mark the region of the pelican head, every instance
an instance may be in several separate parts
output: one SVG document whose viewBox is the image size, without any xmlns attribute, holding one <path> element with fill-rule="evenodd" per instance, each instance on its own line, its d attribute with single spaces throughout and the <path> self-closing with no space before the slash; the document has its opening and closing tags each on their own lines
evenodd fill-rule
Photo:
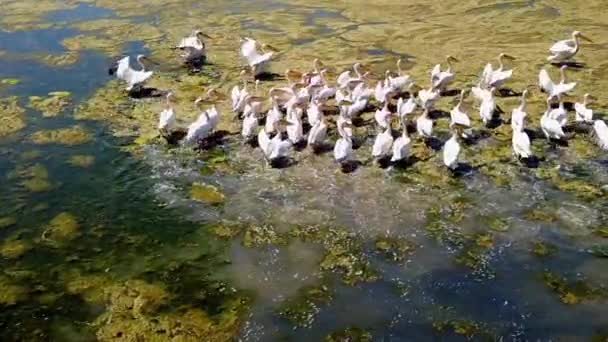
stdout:
<svg viewBox="0 0 608 342">
<path fill-rule="evenodd" d="M 579 31 L 574 31 L 572 34 L 573 39 L 576 40 L 579 38 L 583 39 L 584 40 L 589 42 L 593 42 L 592 40 L 584 35 Z"/>
<path fill-rule="evenodd" d="M 447 56 L 446 57 L 446 61 L 448 64 L 452 63 L 459 62 L 459 60 L 453 56 L 449 55 Z"/>
<path fill-rule="evenodd" d="M 516 58 L 508 54 L 504 53 L 500 53 L 498 58 L 500 59 L 498 60 L 506 59 L 511 60 L 515 60 Z"/>
<path fill-rule="evenodd" d="M 522 93 L 522 97 L 523 99 L 527 98 L 528 94 L 529 94 L 529 90 L 528 89 L 524 89 Z"/>
<path fill-rule="evenodd" d="M 167 105 L 171 105 L 171 100 L 174 99 L 174 93 L 171 91 L 169 91 L 166 96 L 166 101 Z"/>
<path fill-rule="evenodd" d="M 587 103 L 592 100 L 597 100 L 597 98 L 596 98 L 590 94 L 589 93 L 585 93 L 587 94 L 584 94 L 584 102 Z"/>
<path fill-rule="evenodd" d="M 200 103 L 204 100 L 203 97 L 198 97 L 194 102 L 195 107 L 200 110 Z"/>
<path fill-rule="evenodd" d="M 261 47 L 263 51 L 267 50 L 271 52 L 269 53 L 274 53 L 279 51 L 278 49 L 268 44 L 265 44 L 265 43 L 261 45 Z"/>
</svg>

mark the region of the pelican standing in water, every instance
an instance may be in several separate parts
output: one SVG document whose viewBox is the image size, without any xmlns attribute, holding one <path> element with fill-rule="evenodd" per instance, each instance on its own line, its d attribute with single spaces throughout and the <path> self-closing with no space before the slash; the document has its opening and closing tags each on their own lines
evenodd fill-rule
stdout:
<svg viewBox="0 0 608 342">
<path fill-rule="evenodd" d="M 496 109 L 496 104 L 494 96 L 496 90 L 495 86 L 489 90 L 491 91 L 485 93 L 481 103 L 479 111 L 482 122 L 486 125 L 492 120 Z"/>
<path fill-rule="evenodd" d="M 542 116 L 540 121 L 541 129 L 548 140 L 555 139 L 559 140 L 565 137 L 565 133 L 563 131 L 562 127 L 559 122 L 551 117 L 550 114 L 552 110 L 551 105 L 551 99 L 547 97 L 547 109 Z"/>
<path fill-rule="evenodd" d="M 326 138 L 327 132 L 327 125 L 324 116 L 321 112 L 321 117 L 312 127 L 308 135 L 307 141 L 308 145 L 314 150 L 316 150 L 324 144 Z"/>
<path fill-rule="evenodd" d="M 415 112 L 417 105 L 413 96 L 409 96 L 411 97 L 406 101 L 405 101 L 400 97 L 397 104 L 397 113 L 400 119 L 401 120 L 405 122 L 407 119 L 407 117 Z"/>
<path fill-rule="evenodd" d="M 278 51 L 273 47 L 266 44 L 260 44 L 255 40 L 251 38 L 243 38 L 241 48 L 241 55 L 246 61 L 251 70 L 252 74 L 256 77 L 262 74 L 269 72 L 269 65 L 274 53 L 274 52 Z M 258 51 L 258 46 L 260 46 L 262 52 L 261 55 Z M 265 51 L 266 49 L 270 50 L 269 52 Z"/>
<path fill-rule="evenodd" d="M 437 89 L 433 89 L 432 87 L 429 89 L 423 89 L 419 91 L 418 96 L 418 100 L 420 104 L 420 106 L 424 109 L 432 110 L 436 101 L 439 100 L 440 96 L 440 91 Z"/>
<path fill-rule="evenodd" d="M 462 89 L 460 95 L 459 101 L 457 105 L 451 110 L 450 115 L 451 121 L 451 125 L 458 125 L 469 128 L 471 125 L 470 119 L 468 115 L 462 108 L 462 107 L 466 93 L 466 89 Z"/>
<path fill-rule="evenodd" d="M 388 108 L 389 103 L 388 98 L 389 94 L 388 93 L 383 95 L 385 96 L 384 106 L 380 109 L 375 112 L 375 119 L 378 125 L 381 129 L 384 129 L 390 126 L 390 122 L 392 114 L 392 113 Z"/>
<path fill-rule="evenodd" d="M 211 39 L 211 37 L 199 30 L 195 30 L 190 36 L 184 37 L 176 47 L 178 49 L 182 50 L 183 52 L 182 56 L 185 60 L 187 64 L 191 64 L 196 67 L 199 67 L 206 59 L 206 46 L 203 38 Z"/>
<path fill-rule="evenodd" d="M 595 135 L 598 146 L 604 150 L 608 150 L 608 127 L 604 121 L 602 120 L 595 120 L 593 128 L 594 128 L 594 135 Z"/>
<path fill-rule="evenodd" d="M 170 92 L 166 95 L 166 108 L 160 112 L 159 123 L 158 128 L 161 135 L 166 136 L 170 135 L 176 126 L 176 116 L 175 111 L 172 104 L 171 99 L 174 93 Z"/>
<path fill-rule="evenodd" d="M 410 157 L 411 149 L 411 140 L 408 135 L 406 123 L 405 118 L 400 117 L 399 120 L 402 131 L 402 135 L 395 139 L 392 148 L 392 153 L 391 162 L 397 162 L 405 160 Z"/>
<path fill-rule="evenodd" d="M 290 105 L 287 109 L 286 120 L 288 124 L 286 129 L 289 141 L 295 145 L 299 143 L 304 139 L 302 123 L 301 117 L 302 113 L 302 109 L 294 105 Z"/>
<path fill-rule="evenodd" d="M 527 115 L 526 109 L 527 107 L 527 99 L 528 91 L 529 90 L 525 89 L 522 94 L 521 98 L 521 102 L 519 106 L 512 110 L 511 124 L 513 131 L 523 130 L 523 129 Z"/>
<path fill-rule="evenodd" d="M 287 140 L 282 140 L 281 127 L 282 122 L 274 122 L 274 129 L 276 133 L 272 139 L 270 139 L 264 127 L 261 128 L 258 137 L 258 144 L 262 150 L 264 156 L 268 162 L 272 165 L 279 160 L 284 158 L 288 158 L 291 150 L 292 144 Z"/>
<path fill-rule="evenodd" d="M 433 122 L 429 117 L 429 110 L 425 108 L 422 114 L 422 115 L 417 118 L 416 122 L 416 126 L 418 134 L 423 138 L 431 138 L 433 133 Z"/>
<path fill-rule="evenodd" d="M 337 122 L 337 128 L 340 138 L 336 141 L 333 152 L 335 160 L 342 165 L 352 160 L 352 156 L 353 152 L 352 147 L 352 130 L 350 134 L 345 129 L 351 129 L 351 123 L 345 120 Z"/>
<path fill-rule="evenodd" d="M 575 117 L 575 121 L 578 122 L 589 123 L 593 123 L 593 110 L 587 107 L 590 100 L 594 99 L 594 97 L 587 93 L 588 94 L 584 94 L 582 103 L 577 102 L 574 106 L 576 114 Z"/>
<path fill-rule="evenodd" d="M 531 157 L 532 153 L 530 147 L 530 141 L 529 137 L 525 131 L 523 126 L 513 127 L 512 143 L 512 147 L 514 155 L 519 159 L 526 159 Z"/>
<path fill-rule="evenodd" d="M 504 53 L 500 53 L 497 59 L 499 63 L 498 69 L 494 70 L 492 64 L 488 63 L 484 69 L 480 83 L 483 88 L 488 89 L 492 87 L 500 88 L 504 83 L 512 77 L 513 70 L 504 70 L 504 59 L 515 60 L 515 57 Z"/>
<path fill-rule="evenodd" d="M 231 91 L 232 107 L 233 112 L 238 114 L 243 112 L 245 104 L 245 101 L 249 93 L 247 89 L 247 77 L 246 79 L 247 72 L 246 70 L 242 70 L 239 75 L 243 83 L 243 87 L 241 88 L 237 85 L 234 86 Z"/>
<path fill-rule="evenodd" d="M 347 70 L 343 72 L 338 76 L 337 81 L 338 87 L 342 89 L 350 88 L 352 90 L 358 83 L 364 79 L 364 75 L 361 70 L 363 64 L 359 63 L 355 63 L 352 68 L 355 74 L 353 77 L 351 70 Z"/>
<path fill-rule="evenodd" d="M 153 75 L 153 71 L 146 71 L 145 65 L 143 61 L 148 58 L 141 54 L 136 57 L 137 64 L 138 63 L 142 69 L 138 70 L 133 69 L 130 65 L 130 58 L 131 57 L 127 56 L 119 60 L 116 65 L 109 70 L 109 74 L 111 75 L 115 73 L 117 78 L 122 80 L 127 83 L 126 91 L 131 91 L 136 87 L 140 87 L 144 85 L 147 80 Z"/>
<path fill-rule="evenodd" d="M 398 59 L 397 63 L 398 77 L 388 77 L 388 81 L 389 85 L 394 92 L 401 93 L 405 89 L 409 90 L 414 83 L 413 79 L 409 75 L 405 75 L 402 70 L 401 63 L 402 65 L 402 59 Z"/>
<path fill-rule="evenodd" d="M 201 113 L 197 119 L 197 120 L 190 124 L 188 128 L 187 134 L 184 140 L 187 143 L 197 143 L 202 140 L 210 136 L 215 126 L 212 117 L 218 116 L 217 111 L 214 106 L 208 110 L 201 110 L 200 105 L 204 98 L 200 97 L 195 100 L 195 106 Z"/>
<path fill-rule="evenodd" d="M 393 144 L 393 140 L 390 123 L 389 124 L 382 133 L 378 134 L 375 140 L 374 144 L 372 148 L 372 155 L 377 161 L 390 155 L 391 151 L 391 148 Z"/>
<path fill-rule="evenodd" d="M 550 117 L 558 122 L 562 128 L 563 127 L 566 126 L 568 122 L 568 113 L 564 106 L 564 104 L 563 100 L 560 95 L 560 97 L 558 97 L 559 104 L 558 108 L 552 109 L 549 114 Z"/>
<path fill-rule="evenodd" d="M 567 69 L 567 65 L 563 65 L 560 70 L 561 79 L 559 83 L 554 83 L 545 69 L 541 69 L 539 73 L 539 85 L 540 89 L 548 94 L 550 98 L 557 97 L 566 94 L 570 92 L 576 87 L 577 83 L 573 82 L 568 83 L 566 80 L 565 70 Z"/>
<path fill-rule="evenodd" d="M 448 68 L 444 71 L 441 70 L 441 64 L 437 64 L 431 71 L 431 81 L 433 89 L 437 89 L 441 91 L 445 91 L 451 82 L 455 79 L 455 74 L 452 70 L 452 62 L 458 62 L 458 59 L 452 56 L 446 56 L 446 63 L 448 64 Z"/>
<path fill-rule="evenodd" d="M 576 56 L 580 49 L 580 39 L 582 39 L 591 42 L 593 41 L 578 31 L 573 31 L 571 39 L 562 40 L 557 42 L 549 49 L 551 56 L 547 57 L 547 60 L 552 63 L 559 63 L 566 62 L 570 60 Z"/>
<path fill-rule="evenodd" d="M 453 127 L 452 132 L 451 138 L 444 144 L 443 151 L 443 159 L 444 165 L 448 167 L 451 170 L 455 170 L 458 166 L 458 159 L 460 152 L 461 148 L 458 139 L 459 133 L 458 135 L 457 129 Z"/>
</svg>

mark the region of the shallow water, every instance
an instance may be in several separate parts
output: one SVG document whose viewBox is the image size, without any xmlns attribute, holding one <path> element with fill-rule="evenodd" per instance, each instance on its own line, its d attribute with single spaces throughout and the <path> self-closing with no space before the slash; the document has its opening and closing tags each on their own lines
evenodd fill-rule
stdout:
<svg viewBox="0 0 608 342">
<path fill-rule="evenodd" d="M 271 71 L 280 73 L 287 68 L 308 70 L 316 56 L 340 72 L 360 60 L 377 76 L 394 67 L 398 57 L 407 59 L 406 70 L 425 88 L 430 68 L 450 53 L 458 58 L 456 88 L 472 86 L 483 66 L 503 50 L 514 55 L 515 78 L 507 84 L 517 92 L 534 83 L 549 45 L 576 29 L 593 38 L 576 58 L 586 66 L 567 73 L 578 85 L 572 103 L 588 91 L 600 99 L 593 104 L 597 118 L 604 118 L 608 77 L 605 2 L 590 0 L 583 5 L 565 1 L 409 1 L 343 2 L 325 1 L 148 1 L 56 1 L 7 1 L 0 4 L 0 79 L 19 79 L 19 84 L 0 83 L 0 98 L 16 97 L 26 127 L 6 134 L 0 131 L 0 267 L 0 335 L 3 340 L 179 340 L 308 341 L 329 338 L 359 340 L 606 340 L 608 334 L 607 301 L 608 231 L 606 227 L 607 158 L 586 134 L 577 134 L 566 148 L 534 139 L 534 151 L 542 157 L 538 169 L 514 163 L 507 148 L 511 129 L 501 125 L 475 144 L 465 146 L 461 159 L 472 169 L 456 178 L 442 168 L 440 154 L 416 147 L 417 155 L 430 155 L 407 168 L 380 169 L 368 162 L 349 174 L 338 171 L 330 154 L 314 155 L 307 150 L 294 153 L 295 165 L 281 170 L 267 167 L 260 151 L 241 143 L 227 100 L 216 103 L 223 116 L 220 128 L 227 132 L 220 145 L 203 152 L 165 144 L 156 131 L 157 116 L 164 105 L 158 98 L 130 100 L 106 72 L 116 55 L 146 53 L 160 64 L 150 86 L 176 91 L 178 115 L 183 126 L 197 116 L 191 102 L 212 85 L 227 93 L 238 81 L 238 36 L 251 35 L 280 49 Z M 169 47 L 197 27 L 211 34 L 209 64 L 198 74 L 189 76 Z M 53 91 L 69 91 L 69 101 L 50 116 L 31 106 L 29 96 L 44 96 Z M 369 157 L 374 131 L 363 127 L 355 131 L 364 144 L 354 154 L 364 163 Z M 543 95 L 533 89 L 529 111 L 531 129 L 536 129 L 543 109 Z M 72 135 L 61 141 L 39 143 L 41 133 L 72 127 Z M 497 101 L 508 115 L 519 99 L 508 96 Z M 441 141 L 450 137 L 445 117 L 435 127 Z M 446 96 L 437 107 L 448 112 L 458 100 Z M 467 100 L 476 128 L 481 126 L 472 98 Z M 264 90 L 285 82 L 276 80 L 261 83 Z M 194 197 L 197 186 L 208 191 Z M 554 76 L 558 69 L 546 66 Z"/>
</svg>

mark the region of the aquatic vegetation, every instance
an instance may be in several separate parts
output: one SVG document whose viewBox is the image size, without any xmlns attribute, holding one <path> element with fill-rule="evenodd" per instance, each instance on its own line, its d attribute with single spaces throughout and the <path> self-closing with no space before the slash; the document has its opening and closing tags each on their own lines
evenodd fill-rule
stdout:
<svg viewBox="0 0 608 342">
<path fill-rule="evenodd" d="M 558 220 L 558 216 L 556 215 L 554 211 L 536 208 L 531 209 L 526 211 L 524 215 L 524 219 L 531 221 L 545 222 L 547 223 L 554 222 Z"/>
<path fill-rule="evenodd" d="M 223 193 L 216 187 L 212 185 L 208 184 L 200 183 L 194 183 L 191 188 L 190 193 L 190 197 L 194 200 L 210 205 L 214 206 L 218 206 L 224 203 L 225 197 Z"/>
<path fill-rule="evenodd" d="M 65 110 L 66 107 L 70 104 L 71 96 L 69 92 L 62 92 L 50 92 L 47 97 L 34 96 L 30 96 L 29 100 L 30 102 L 29 106 L 34 109 L 40 111 L 44 117 L 54 117 L 58 115 Z"/>
<path fill-rule="evenodd" d="M 67 212 L 63 212 L 54 217 L 49 223 L 42 234 L 42 240 L 54 246 L 61 245 L 74 239 L 78 236 L 80 230 L 80 226 L 75 216 Z"/>
<path fill-rule="evenodd" d="M 30 243 L 22 239 L 16 237 L 14 238 L 10 238 L 5 241 L 0 246 L 0 255 L 5 258 L 10 259 L 15 259 L 20 257 L 31 249 L 32 247 Z"/>
<path fill-rule="evenodd" d="M 279 311 L 279 315 L 287 319 L 293 324 L 299 327 L 310 327 L 314 322 L 316 316 L 320 310 L 320 306 L 327 305 L 332 299 L 332 293 L 328 286 L 323 285 L 300 288 L 295 296 L 282 303 L 278 310 Z"/>
<path fill-rule="evenodd" d="M 19 106 L 17 97 L 11 97 L 7 98 L 0 99 L 0 138 L 6 137 L 15 133 L 25 128 L 26 124 L 25 110 Z"/>
<path fill-rule="evenodd" d="M 556 247 L 550 244 L 540 241 L 538 241 L 533 244 L 533 247 L 532 252 L 536 255 L 540 257 L 544 257 L 549 256 L 553 254 L 557 251 Z"/>
<path fill-rule="evenodd" d="M 284 244 L 287 242 L 285 237 L 276 232 L 271 226 L 265 225 L 257 226 L 259 225 L 250 225 L 245 231 L 243 239 L 243 245 L 248 248 L 265 246 L 270 245 Z"/>
<path fill-rule="evenodd" d="M 608 258 L 608 245 L 596 245 L 591 248 L 591 253 L 597 257 Z"/>
<path fill-rule="evenodd" d="M 80 54 L 77 52 L 68 51 L 68 52 L 58 55 L 50 54 L 39 57 L 39 60 L 43 63 L 53 66 L 62 67 L 72 65 L 78 62 L 80 58 Z"/>
<path fill-rule="evenodd" d="M 68 163 L 73 166 L 76 167 L 87 168 L 91 167 L 94 163 L 95 161 L 95 157 L 91 155 L 74 155 L 69 158 Z"/>
<path fill-rule="evenodd" d="M 15 284 L 7 277 L 0 275 L 0 306 L 11 306 L 16 304 L 21 301 L 26 300 L 28 296 L 28 292 L 26 288 Z"/>
<path fill-rule="evenodd" d="M 549 271 L 542 272 L 542 278 L 546 286 L 558 295 L 564 304 L 574 305 L 583 302 L 599 300 L 606 300 L 608 297 L 608 290 L 603 287 L 597 287 L 593 286 L 582 279 L 578 279 L 574 281 L 569 281 L 568 279 L 561 277 L 557 274 Z"/>
<path fill-rule="evenodd" d="M 495 216 L 486 216 L 482 218 L 483 222 L 485 222 L 490 230 L 498 232 L 505 232 L 509 230 L 510 226 L 510 225 L 507 219 L 501 217 Z"/>
<path fill-rule="evenodd" d="M 332 333 L 325 338 L 325 342 L 368 342 L 372 341 L 372 335 L 367 331 L 363 329 L 356 327 L 348 327 L 346 329 Z"/>
<path fill-rule="evenodd" d="M 64 2 L 60 2 L 49 0 L 42 0 L 35 3 L 14 1 L 0 3 L 0 10 L 3 14 L 2 18 L 0 18 L 0 26 L 4 30 L 10 31 L 36 29 L 37 28 L 47 27 L 51 25 L 50 23 L 42 23 L 41 20 L 46 15 L 54 11 L 69 9 L 75 6 L 73 2 L 70 4 L 71 1 Z"/>
<path fill-rule="evenodd" d="M 382 237 L 375 240 L 375 246 L 376 250 L 380 252 L 388 259 L 394 262 L 399 262 L 403 261 L 414 253 L 415 245 L 409 241 L 404 239 L 396 238 Z"/>
<path fill-rule="evenodd" d="M 0 229 L 9 227 L 14 226 L 17 222 L 16 218 L 9 216 L 5 217 L 0 217 Z"/>
<path fill-rule="evenodd" d="M 596 235 L 597 235 L 604 238 L 608 238 L 608 228 L 602 227 L 603 228 L 599 228 L 594 231 Z M 0 226 L 1 228 L 1 223 Z"/>
<path fill-rule="evenodd" d="M 212 226 L 209 230 L 216 236 L 222 239 L 231 239 L 235 237 L 242 232 L 244 228 L 241 225 L 223 222 L 221 222 Z"/>
<path fill-rule="evenodd" d="M 32 192 L 43 192 L 50 191 L 53 187 L 53 185 L 49 179 L 48 171 L 44 165 L 37 163 L 30 167 L 19 171 L 19 176 L 24 179 L 21 183 L 23 187 Z"/>
<path fill-rule="evenodd" d="M 481 329 L 478 323 L 473 321 L 463 320 L 454 319 L 454 320 L 443 321 L 439 321 L 433 322 L 433 327 L 436 331 L 441 332 L 446 332 L 449 328 L 454 333 L 460 335 L 471 338 L 480 333 Z"/>
<path fill-rule="evenodd" d="M 0 81 L 0 85 L 7 85 L 11 86 L 16 85 L 22 82 L 18 79 L 11 78 L 7 78 L 5 79 L 1 79 Z"/>
<path fill-rule="evenodd" d="M 79 273 L 72 273 L 66 276 L 66 282 L 65 286 L 67 293 L 80 296 L 87 303 L 100 305 L 105 303 L 106 299 L 106 290 L 115 284 L 107 275 L 83 275 Z"/>
<path fill-rule="evenodd" d="M 64 128 L 53 130 L 48 130 L 38 131 L 32 134 L 31 139 L 35 144 L 57 144 L 68 145 L 68 146 L 84 144 L 92 140 L 92 136 L 86 129 L 81 126 L 76 125 L 68 128 Z"/>
</svg>

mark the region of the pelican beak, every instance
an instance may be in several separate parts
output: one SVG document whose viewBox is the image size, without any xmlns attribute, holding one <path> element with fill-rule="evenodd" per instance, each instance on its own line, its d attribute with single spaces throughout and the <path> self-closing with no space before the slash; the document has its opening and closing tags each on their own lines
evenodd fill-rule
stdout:
<svg viewBox="0 0 608 342">
<path fill-rule="evenodd" d="M 597 98 L 596 97 L 592 95 L 588 95 L 587 98 L 590 100 L 597 100 Z"/>
<path fill-rule="evenodd" d="M 148 57 L 144 56 L 143 55 L 142 59 L 151 63 L 151 64 L 158 65 L 156 66 L 160 65 L 160 63 L 153 60 Z"/>
<path fill-rule="evenodd" d="M 202 36 L 209 39 L 214 39 L 212 37 L 205 33 L 201 33 Z"/>
<path fill-rule="evenodd" d="M 579 37 L 584 40 L 588 42 L 593 43 L 593 40 L 592 40 L 588 37 L 582 34 L 580 34 Z"/>
<path fill-rule="evenodd" d="M 264 44 L 263 43 L 262 48 L 265 49 L 269 50 L 273 52 L 278 52 L 280 51 L 276 48 L 268 44 Z"/>
<path fill-rule="evenodd" d="M 446 58 L 450 61 L 455 62 L 459 62 L 459 60 L 453 56 L 449 56 Z"/>
<path fill-rule="evenodd" d="M 514 56 L 506 54 L 503 54 L 503 58 L 505 58 L 511 60 L 516 60 L 516 58 Z"/>
</svg>

